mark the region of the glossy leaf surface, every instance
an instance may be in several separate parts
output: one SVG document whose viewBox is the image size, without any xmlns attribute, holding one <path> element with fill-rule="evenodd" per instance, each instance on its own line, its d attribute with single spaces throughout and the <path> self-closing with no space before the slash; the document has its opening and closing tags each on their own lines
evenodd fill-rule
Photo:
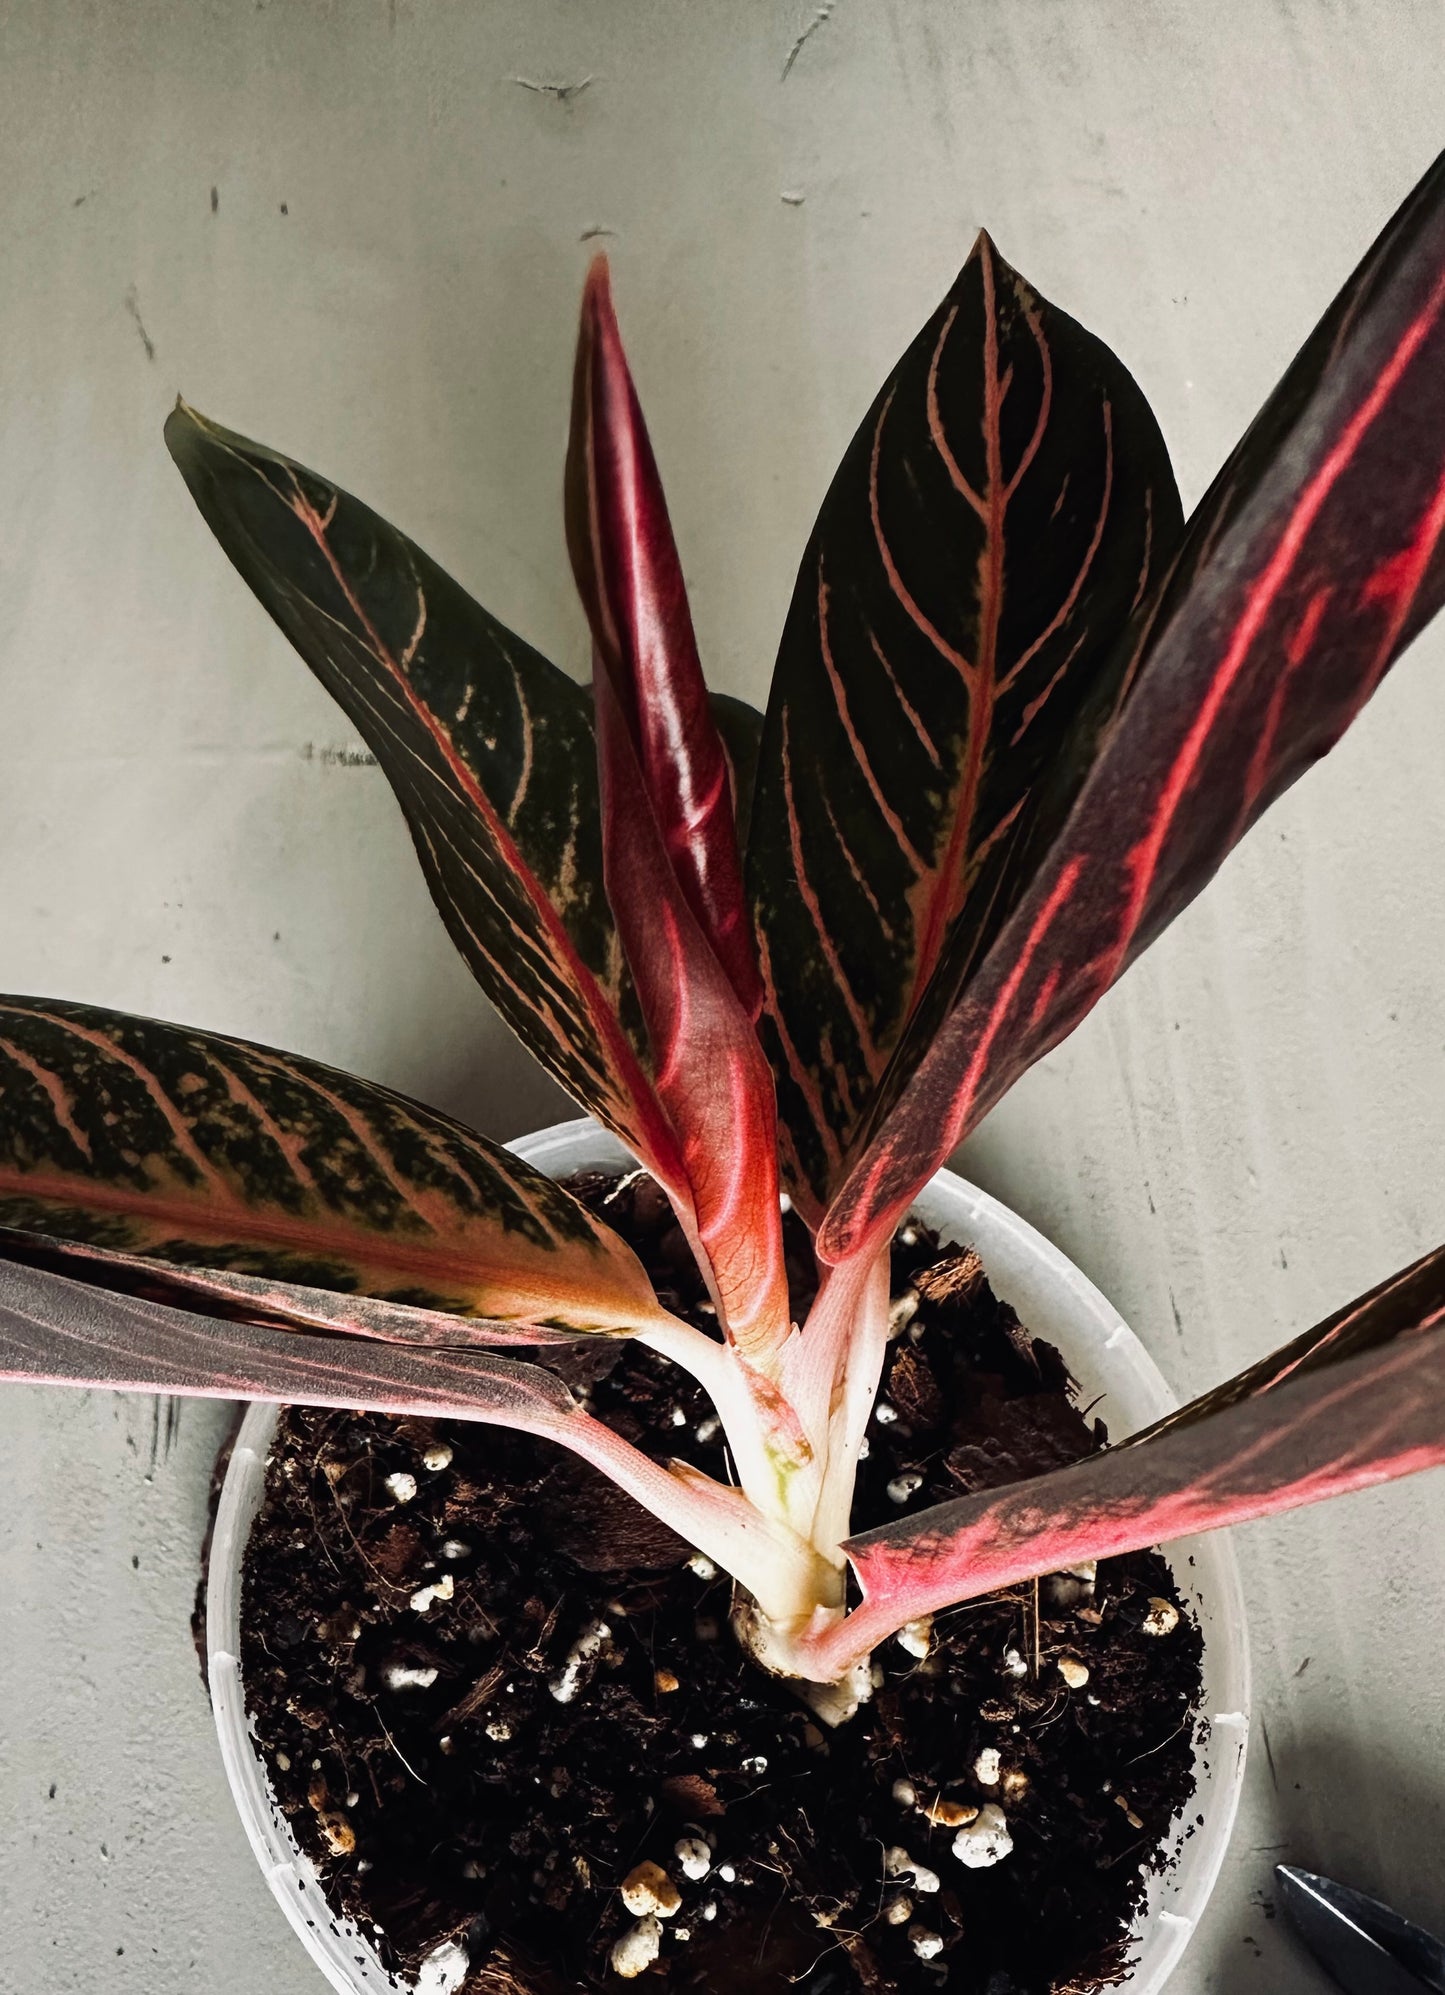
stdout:
<svg viewBox="0 0 1445 1995">
<path fill-rule="evenodd" d="M 6 997 L 0 1000 L 0 1227 L 193 1269 L 228 1269 L 261 1283 L 290 1283 L 457 1317 L 577 1332 L 637 1329 L 666 1319 L 642 1268 L 625 1244 L 551 1180 L 447 1117 L 386 1089 L 304 1059 L 224 1037 L 76 1004 Z"/>
<path fill-rule="evenodd" d="M 1274 1380 L 1238 1398 L 1226 1387 L 1213 1406 L 1202 1404 L 1139 1439 L 1059 1471 L 940 1505 L 854 1539 L 845 1546 L 865 1594 L 850 1637 L 834 1636 L 827 1660 L 836 1663 L 849 1643 L 868 1647 L 914 1616 L 1087 1559 L 1108 1557 L 1309 1503 L 1445 1463 L 1445 1254 L 1440 1252 L 1310 1333 L 1317 1362 L 1301 1364 L 1299 1343 L 1277 1355 Z"/>
<path fill-rule="evenodd" d="M 722 965 L 696 922 L 669 863 L 661 830 L 651 809 L 618 698 L 609 676 L 600 672 L 595 684 L 607 887 L 651 1037 L 658 1096 L 678 1137 L 689 1210 L 676 1197 L 674 1203 L 708 1273 L 725 1332 L 753 1362 L 762 1361 L 788 1337 L 790 1320 L 779 1202 L 775 1111 L 771 1077 L 757 1035 Z"/>
<path fill-rule="evenodd" d="M 675 1145 L 637 1054 L 643 1028 L 604 892 L 598 791 L 589 694 L 485 612 L 417 547 L 358 501 L 293 461 L 218 426 L 181 404 L 166 423 L 166 441 L 206 521 L 246 582 L 374 751 L 404 810 L 431 892 L 458 949 L 501 1014 L 558 1082 L 668 1181 L 678 1174 Z"/>
<path fill-rule="evenodd" d="M 744 904 L 728 760 L 704 683 L 681 566 L 655 459 L 624 351 L 611 298 L 606 258 L 598 257 L 589 274 L 582 303 L 566 481 L 566 516 L 569 551 L 600 664 L 609 677 L 666 853 L 686 903 L 751 1018 L 761 1001 L 751 929 Z"/>
<path fill-rule="evenodd" d="M 679 1214 L 709 1272 L 724 1329 L 751 1357 L 760 1358 L 789 1334 L 789 1313 L 778 1199 L 773 1081 L 752 1023 L 760 997 L 750 928 L 742 897 L 732 774 L 700 670 L 681 571 L 656 467 L 612 310 L 604 261 L 598 259 L 587 282 L 579 338 L 567 476 L 567 526 L 573 566 L 594 634 L 594 695 L 607 893 L 648 1031 L 656 1090 L 679 1144 L 691 1210 Z"/>
<path fill-rule="evenodd" d="M 759 711 L 737 697 L 715 692 L 709 696 L 714 720 L 722 740 L 734 802 L 734 810 L 740 849 L 744 846 L 750 821 L 764 718 Z"/>
<path fill-rule="evenodd" d="M 1024 1070 L 1060 1040 L 1206 882 L 1260 812 L 1338 739 L 1398 655 L 1445 597 L 1445 163 L 1438 162 L 1372 249 L 1192 520 L 1177 570 L 1130 652 L 1131 689 L 1068 819 L 1024 896 L 840 1194 L 819 1241 L 826 1258 L 837 1259 L 886 1234 L 918 1188 Z"/>
<path fill-rule="evenodd" d="M 1083 701 L 1109 666 L 1128 617 L 1176 547 L 1182 518 L 1164 443 L 1139 387 L 1109 349 L 1032 290 L 982 235 L 948 295 L 891 374 L 841 462 L 804 555 L 773 682 L 749 844 L 748 876 L 768 989 L 765 1034 L 775 1069 L 792 1177 L 815 1213 L 841 1180 L 861 1127 L 898 1093 L 1022 883 L 1010 862 L 1046 803 L 1056 819 L 1070 799 L 1061 786 L 1039 790 Z"/>
</svg>

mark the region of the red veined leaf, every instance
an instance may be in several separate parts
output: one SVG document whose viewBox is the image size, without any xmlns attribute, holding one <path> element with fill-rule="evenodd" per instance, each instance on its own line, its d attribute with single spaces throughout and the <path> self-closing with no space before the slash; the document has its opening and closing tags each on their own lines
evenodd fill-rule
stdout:
<svg viewBox="0 0 1445 1995">
<path fill-rule="evenodd" d="M 605 898 L 590 695 L 480 608 L 419 548 L 359 502 L 290 459 L 219 427 L 181 403 L 166 422 L 166 442 L 203 516 L 242 577 L 375 752 L 403 809 L 433 898 L 459 951 L 502 1016 L 555 1079 L 669 1184 L 680 1175 L 676 1146 L 637 1053 L 644 1030 Z"/>
<path fill-rule="evenodd" d="M 750 929 L 742 899 L 730 766 L 702 678 L 681 573 L 659 481 L 608 295 L 605 259 L 598 259 L 588 280 L 579 339 L 567 477 L 567 524 L 574 569 L 595 637 L 594 695 L 607 893 L 649 1032 L 656 1089 L 680 1145 L 691 1210 L 674 1200 L 710 1275 L 724 1329 L 748 1357 L 760 1359 L 787 1337 L 790 1326 L 779 1209 L 772 1078 L 752 1024 L 759 995 Z"/>
<path fill-rule="evenodd" d="M 864 1122 L 897 1094 L 1026 879 L 1010 861 L 1047 804 L 1054 825 L 1070 796 L 1038 780 L 1059 758 L 1082 705 L 1112 669 L 1126 621 L 1173 552 L 1182 526 L 1179 502 L 1162 435 L 1136 382 L 1108 348 L 1035 292 L 982 234 L 944 301 L 890 374 L 836 472 L 803 559 L 773 678 L 746 864 L 767 993 L 763 1032 L 778 1079 L 786 1161 L 800 1205 L 815 1217 L 845 1175 Z"/>
<path fill-rule="evenodd" d="M 820 1252 L 833 1261 L 887 1235 L 918 1189 L 1024 1070 L 1057 1043 L 1203 886 L 1259 813 L 1341 736 L 1395 659 L 1445 597 L 1445 158 L 1424 179 L 1361 264 L 1191 522 L 1178 567 L 1128 653 L 1133 685 L 1068 819 L 986 958 L 841 1191 L 820 1235 Z"/>
<path fill-rule="evenodd" d="M 370 1296 L 245 1274 L 232 1269 L 199 1268 L 77 1241 L 23 1233 L 0 1226 L 0 1262 L 46 1270 L 95 1288 L 157 1302 L 219 1320 L 436 1347 L 488 1345 L 575 1345 L 579 1332 L 515 1321 L 453 1315 Z"/>
<path fill-rule="evenodd" d="M 1274 1379 L 1238 1399 L 1225 1387 L 1214 1407 L 1203 1401 L 1145 1435 L 1065 1469 L 944 1504 L 849 1540 L 844 1546 L 865 1595 L 857 1614 L 821 1642 L 813 1662 L 831 1673 L 909 1620 L 969 1598 L 1089 1559 L 1099 1559 L 1288 1509 L 1445 1463 L 1445 1254 L 1442 1249 L 1311 1333 L 1315 1362 L 1301 1365 L 1297 1343 L 1276 1356 Z"/>
<path fill-rule="evenodd" d="M 362 1328 L 363 1297 L 455 1319 L 480 1318 L 477 1335 L 632 1331 L 670 1322 L 632 1250 L 561 1187 L 455 1121 L 398 1094 L 311 1061 L 240 1041 L 78 1004 L 0 997 L 0 1227 L 90 1247 L 88 1280 L 105 1282 L 104 1254 L 175 1264 L 195 1308 L 205 1293 L 266 1315 L 263 1296 L 278 1283 L 341 1292 L 332 1328 Z M 257 1282 L 252 1292 L 196 1270 L 230 1270 Z M 135 1273 L 116 1264 L 110 1277 L 123 1288 Z"/>
<path fill-rule="evenodd" d="M 665 849 L 690 911 L 718 957 L 750 1018 L 756 1018 L 761 998 L 751 926 L 744 904 L 728 760 L 704 684 L 681 567 L 659 476 L 613 310 L 606 257 L 594 259 L 583 294 L 566 477 L 566 516 L 569 551 L 601 666 L 611 680 Z"/>
<path fill-rule="evenodd" d="M 673 871 L 646 791 L 616 688 L 605 670 L 598 668 L 595 686 L 607 890 L 652 1040 L 657 1094 L 679 1139 L 691 1213 L 675 1195 L 674 1202 L 710 1279 L 724 1331 L 750 1361 L 761 1362 L 787 1339 L 791 1326 L 782 1239 L 772 1078 L 757 1037 L 727 974 L 696 921 Z"/>
<path fill-rule="evenodd" d="M 786 1528 L 769 1522 L 741 1494 L 686 1465 L 654 1461 L 583 1410 L 560 1379 L 546 1369 L 481 1350 L 443 1350 L 307 1335 L 262 1325 L 231 1323 L 223 1327 L 136 1295 L 105 1294 L 51 1272 L 0 1263 L 0 1380 L 358 1408 L 401 1416 L 474 1420 L 540 1436 L 576 1452 L 745 1584 L 769 1611 L 788 1612 L 817 1560 Z"/>
</svg>

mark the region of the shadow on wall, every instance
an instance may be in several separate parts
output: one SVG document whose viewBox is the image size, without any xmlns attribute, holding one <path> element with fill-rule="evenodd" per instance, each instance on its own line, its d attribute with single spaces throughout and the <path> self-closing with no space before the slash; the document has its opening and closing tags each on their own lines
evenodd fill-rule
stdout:
<svg viewBox="0 0 1445 1995">
<path fill-rule="evenodd" d="M 507 1142 L 563 1120 L 574 1119 L 583 1112 L 545 1073 L 488 1005 L 478 1002 L 476 1028 L 469 1045 L 454 1038 L 409 1051 L 405 1090 L 428 1104 L 454 1116 L 493 1141 Z"/>
</svg>

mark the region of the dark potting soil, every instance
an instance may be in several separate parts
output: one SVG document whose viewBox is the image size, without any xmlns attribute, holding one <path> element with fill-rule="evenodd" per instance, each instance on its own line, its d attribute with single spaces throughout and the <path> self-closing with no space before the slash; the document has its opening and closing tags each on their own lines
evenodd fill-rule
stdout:
<svg viewBox="0 0 1445 1995">
<path fill-rule="evenodd" d="M 940 1615 L 926 1660 L 891 1640 L 876 1654 L 874 1699 L 837 1731 L 820 1726 L 792 1689 L 746 1662 L 728 1627 L 729 1585 L 665 1527 L 559 1447 L 494 1428 L 292 1408 L 283 1416 L 246 1562 L 242 1647 L 247 1700 L 273 1787 L 300 1843 L 321 1868 L 331 1909 L 354 1917 L 386 1964 L 406 1980 L 440 1943 L 466 1949 L 465 1995 L 562 1995 L 622 1987 L 609 1953 L 634 1922 L 619 1888 L 641 1862 L 660 1865 L 681 1902 L 662 1922 L 661 1956 L 638 1985 L 708 1995 L 794 1989 L 805 1995 L 938 1990 L 954 1995 L 1064 1995 L 1117 1982 L 1127 1967 L 1129 1925 L 1171 1819 L 1189 1801 L 1202 1638 L 1186 1613 L 1163 1635 L 1179 1597 L 1164 1560 L 1150 1553 L 1101 1562 L 1095 1582 L 1066 1574 Z M 893 1244 L 893 1292 L 919 1301 L 891 1348 L 853 1510 L 855 1530 L 963 1493 L 1064 1464 L 1104 1445 L 1104 1430 L 1074 1407 L 1063 1361 L 993 1296 L 976 1257 L 911 1226 Z M 599 1343 L 561 1353 L 595 1412 L 643 1449 L 726 1475 L 722 1439 L 700 1388 L 638 1346 Z M 701 1280 L 655 1186 L 643 1178 L 571 1181 L 635 1246 L 671 1308 L 712 1329 Z M 1013 1848 L 991 1867 L 967 1867 L 952 1850 L 960 1819 L 989 1805 L 1002 1811 Z M 790 1260 L 806 1305 L 807 1236 L 790 1220 Z"/>
</svg>

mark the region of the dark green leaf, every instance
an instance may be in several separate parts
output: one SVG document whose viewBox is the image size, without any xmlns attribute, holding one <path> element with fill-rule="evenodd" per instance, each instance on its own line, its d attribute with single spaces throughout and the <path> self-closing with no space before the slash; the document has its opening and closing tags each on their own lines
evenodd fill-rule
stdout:
<svg viewBox="0 0 1445 1995">
<path fill-rule="evenodd" d="M 555 1078 L 671 1181 L 678 1175 L 673 1142 L 638 1055 L 642 1025 L 604 895 L 596 766 L 589 694 L 487 614 L 416 546 L 366 507 L 307 469 L 178 405 L 165 427 L 168 445 L 203 515 L 239 572 L 375 752 L 402 805 L 434 899 L 462 956 L 507 1022 Z"/>
<path fill-rule="evenodd" d="M 865 1122 L 896 1096 L 1028 877 L 1010 861 L 1034 831 L 1038 780 L 1059 759 L 1080 708 L 1114 659 L 1127 619 L 1174 548 L 1182 521 L 1160 432 L 1134 379 L 1105 346 L 1032 291 L 982 236 L 951 291 L 887 380 L 836 473 L 803 560 L 772 687 L 749 840 L 748 875 L 768 991 L 764 1031 L 778 1081 L 786 1158 L 803 1201 L 815 1214 L 841 1179 Z"/>
</svg>

